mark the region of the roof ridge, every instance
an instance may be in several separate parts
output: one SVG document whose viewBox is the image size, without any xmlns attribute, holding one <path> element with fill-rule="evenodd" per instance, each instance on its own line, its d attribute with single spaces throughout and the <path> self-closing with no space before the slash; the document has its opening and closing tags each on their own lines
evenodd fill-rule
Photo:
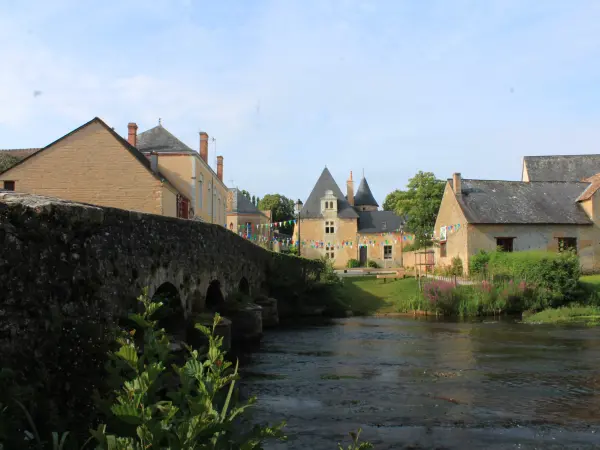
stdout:
<svg viewBox="0 0 600 450">
<path fill-rule="evenodd" d="M 470 181 L 491 182 L 514 183 L 529 185 L 546 183 L 544 184 L 552 183 L 561 184 L 574 183 L 578 183 L 587 184 L 589 183 L 584 181 L 578 180 L 562 180 L 540 181 L 530 181 L 508 180 L 484 179 L 478 179 L 462 178 L 462 181 Z M 448 178 L 447 181 L 452 181 L 452 178 Z"/>
<path fill-rule="evenodd" d="M 593 156 L 599 156 L 600 158 L 600 154 L 596 153 L 592 153 L 590 154 L 572 154 L 552 155 L 535 155 L 523 156 L 524 159 L 531 158 L 543 158 L 562 157 L 572 157 Z"/>
</svg>

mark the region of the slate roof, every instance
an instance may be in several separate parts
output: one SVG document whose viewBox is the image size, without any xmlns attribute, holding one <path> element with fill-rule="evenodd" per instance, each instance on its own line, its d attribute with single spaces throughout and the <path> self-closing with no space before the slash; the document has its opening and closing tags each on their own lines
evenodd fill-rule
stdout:
<svg viewBox="0 0 600 450">
<path fill-rule="evenodd" d="M 358 214 L 348 202 L 339 187 L 336 183 L 328 169 L 325 167 L 304 205 L 300 213 L 300 218 L 322 218 L 321 209 L 321 198 L 325 196 L 325 191 L 330 190 L 337 199 L 338 207 L 338 217 L 343 218 L 358 218 Z"/>
<path fill-rule="evenodd" d="M 242 193 L 239 189 L 235 188 L 231 188 L 230 190 L 233 194 L 231 206 L 231 210 L 226 211 L 228 212 L 240 214 L 263 214 L 257 207 L 253 205 L 251 201 L 245 196 Z"/>
<path fill-rule="evenodd" d="M 358 232 L 365 233 L 379 233 L 395 231 L 399 229 L 403 221 L 402 218 L 391 211 L 366 211 L 364 212 L 359 212 L 358 228 Z"/>
<path fill-rule="evenodd" d="M 367 181 L 365 177 L 363 177 L 360 183 L 357 191 L 354 197 L 354 206 L 379 206 L 374 197 L 371 191 Z"/>
<path fill-rule="evenodd" d="M 565 155 L 543 156 L 524 156 L 524 162 L 530 181 L 580 181 L 593 175 L 600 172 L 600 155 L 595 154 L 589 155 Z"/>
<path fill-rule="evenodd" d="M 159 125 L 137 135 L 137 141 L 136 146 L 140 151 L 145 152 L 172 153 L 199 153 L 189 147 L 173 135 L 161 125 Z"/>
<path fill-rule="evenodd" d="M 592 224 L 591 220 L 577 202 L 578 197 L 586 190 L 589 184 L 582 182 L 528 182 L 506 181 L 476 180 L 462 179 L 462 194 L 457 199 L 469 223 L 480 224 Z"/>
<path fill-rule="evenodd" d="M 0 149 L 0 154 L 9 154 L 12 156 L 22 159 L 40 150 L 40 148 L 22 148 L 18 149 Z"/>
</svg>

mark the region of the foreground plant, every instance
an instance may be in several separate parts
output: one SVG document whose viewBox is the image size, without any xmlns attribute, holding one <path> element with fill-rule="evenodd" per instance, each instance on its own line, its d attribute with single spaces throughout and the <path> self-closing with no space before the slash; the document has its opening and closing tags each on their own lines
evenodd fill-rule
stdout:
<svg viewBox="0 0 600 450">
<path fill-rule="evenodd" d="M 240 432 L 240 419 L 243 412 L 256 401 L 254 397 L 242 405 L 235 405 L 232 399 L 235 383 L 239 377 L 237 362 L 234 371 L 229 370 L 232 364 L 225 360 L 225 353 L 221 350 L 223 338 L 214 333 L 221 319 L 215 314 L 212 330 L 197 323 L 196 328 L 208 338 L 208 350 L 203 359 L 198 351 L 186 346 L 188 354 L 184 365 L 171 364 L 170 370 L 166 367 L 173 358 L 170 341 L 164 330 L 157 327 L 157 321 L 152 320 L 153 315 L 162 307 L 162 303 L 153 303 L 144 292 L 138 299 L 144 309 L 141 313 L 129 315 L 143 334 L 143 342 L 135 344 L 136 329 L 119 339 L 120 349 L 110 355 L 112 363 L 110 371 L 120 388 L 116 390 L 110 410 L 118 420 L 119 433 L 110 432 L 105 425 L 100 425 L 92 434 L 100 449 L 121 450 L 156 449 L 186 450 L 205 449 L 221 450 L 230 449 L 261 449 L 265 439 L 284 439 L 282 431 L 283 423 L 274 427 L 257 425 L 247 432 Z"/>
<path fill-rule="evenodd" d="M 360 428 L 355 432 L 351 432 L 348 434 L 352 437 L 352 442 L 346 449 L 338 442 L 338 450 L 369 450 L 374 448 L 372 444 L 367 442 L 359 443 L 359 436 L 362 431 Z"/>
</svg>

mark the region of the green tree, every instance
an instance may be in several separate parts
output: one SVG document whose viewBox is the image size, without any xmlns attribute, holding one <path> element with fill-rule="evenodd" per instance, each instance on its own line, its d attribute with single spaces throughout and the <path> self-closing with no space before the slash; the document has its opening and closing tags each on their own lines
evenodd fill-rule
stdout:
<svg viewBox="0 0 600 450">
<path fill-rule="evenodd" d="M 272 222 L 288 221 L 294 218 L 294 201 L 280 194 L 267 194 L 258 202 L 258 208 L 263 211 L 272 211 Z M 293 232 L 293 224 L 287 224 L 280 227 L 281 233 L 291 235 Z"/>
<path fill-rule="evenodd" d="M 257 204 L 256 200 L 256 196 L 252 195 L 251 201 L 254 206 L 258 205 Z"/>
<path fill-rule="evenodd" d="M 445 184 L 442 180 L 438 180 L 432 172 L 427 172 L 419 171 L 415 176 L 410 179 L 406 190 L 395 190 L 387 196 L 384 202 L 384 209 L 393 211 L 402 216 L 406 216 L 407 220 L 405 230 L 406 231 L 415 235 L 415 239 L 414 243 L 416 248 L 421 248 L 431 245 L 431 234 L 434 227 L 444 190 Z"/>
<path fill-rule="evenodd" d="M 6 152 L 0 152 L 0 173 L 1 173 L 13 166 L 17 163 L 20 159 Z"/>
<path fill-rule="evenodd" d="M 244 196 L 250 200 L 251 198 L 251 194 L 246 190 L 241 190 L 240 193 Z"/>
</svg>

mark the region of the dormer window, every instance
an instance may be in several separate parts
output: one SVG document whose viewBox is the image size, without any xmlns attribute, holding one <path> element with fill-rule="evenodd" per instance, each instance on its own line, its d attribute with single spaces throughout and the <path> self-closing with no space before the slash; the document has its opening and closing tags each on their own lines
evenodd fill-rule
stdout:
<svg viewBox="0 0 600 450">
<path fill-rule="evenodd" d="M 331 214 L 331 213 L 335 214 L 337 211 L 337 199 L 331 190 L 327 190 L 324 195 L 321 199 L 321 212 Z"/>
</svg>

